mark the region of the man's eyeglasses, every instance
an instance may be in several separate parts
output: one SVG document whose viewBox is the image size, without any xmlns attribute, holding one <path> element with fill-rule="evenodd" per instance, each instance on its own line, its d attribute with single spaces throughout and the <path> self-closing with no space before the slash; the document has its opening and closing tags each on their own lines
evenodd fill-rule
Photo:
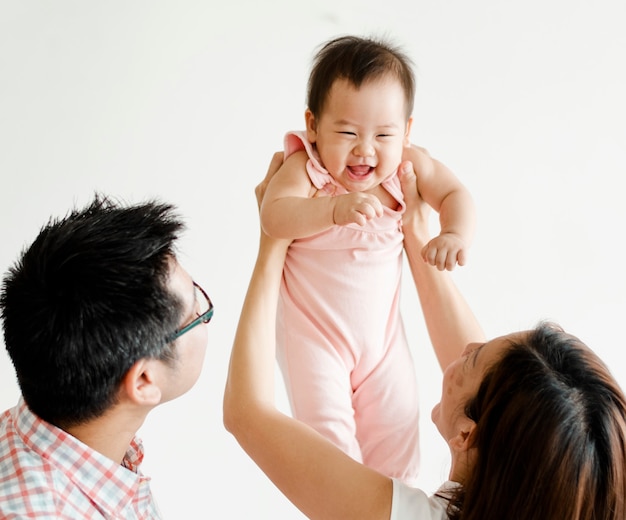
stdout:
<svg viewBox="0 0 626 520">
<path fill-rule="evenodd" d="M 213 315 L 214 309 L 213 305 L 209 297 L 199 284 L 192 282 L 195 290 L 195 304 L 197 308 L 196 312 L 197 316 L 194 320 L 174 332 L 171 336 L 170 341 L 173 341 L 182 335 L 201 323 L 208 323 L 211 319 Z"/>
</svg>

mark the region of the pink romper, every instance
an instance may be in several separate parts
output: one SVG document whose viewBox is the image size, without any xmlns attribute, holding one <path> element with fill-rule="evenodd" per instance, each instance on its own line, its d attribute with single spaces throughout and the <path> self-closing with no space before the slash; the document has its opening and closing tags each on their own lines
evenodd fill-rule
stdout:
<svg viewBox="0 0 626 520">
<path fill-rule="evenodd" d="M 403 243 L 401 216 L 405 207 L 398 177 L 395 173 L 382 184 L 399 203 L 399 211 L 384 208 L 384 216 L 369 221 L 362 227 L 357 225 L 337 226 L 313 236 L 296 240 L 290 246 L 285 263 L 279 301 L 277 324 L 277 357 L 284 379 L 293 415 L 311 426 L 355 459 L 389 476 L 413 485 L 419 469 L 418 419 L 419 405 L 413 361 L 407 343 L 400 311 L 400 291 Z M 285 157 L 303 148 L 308 153 L 307 172 L 314 186 L 320 191 L 317 196 L 330 196 L 346 192 L 321 165 L 317 154 L 303 132 L 291 132 L 285 136 Z"/>
</svg>

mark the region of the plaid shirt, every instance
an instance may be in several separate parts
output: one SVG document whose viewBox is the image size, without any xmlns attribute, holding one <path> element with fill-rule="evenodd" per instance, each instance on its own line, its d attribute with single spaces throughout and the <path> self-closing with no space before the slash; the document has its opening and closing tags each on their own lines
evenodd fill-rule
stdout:
<svg viewBox="0 0 626 520">
<path fill-rule="evenodd" d="M 60 429 L 40 419 L 29 410 L 21 398 L 18 405 L 0 415 L 0 518 L 5 519 L 30 518 L 56 520 L 61 519 L 121 519 L 128 520 L 161 518 L 150 490 L 148 478 L 140 474 L 139 467 L 143 458 L 143 448 L 139 439 L 134 438 L 121 466 Z"/>
</svg>

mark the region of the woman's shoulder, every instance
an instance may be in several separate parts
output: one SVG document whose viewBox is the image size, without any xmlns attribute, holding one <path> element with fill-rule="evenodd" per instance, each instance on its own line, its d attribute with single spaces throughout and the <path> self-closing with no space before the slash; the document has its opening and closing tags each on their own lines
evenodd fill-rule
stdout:
<svg viewBox="0 0 626 520">
<path fill-rule="evenodd" d="M 459 486 L 457 483 L 448 481 L 443 484 L 433 495 L 429 495 L 423 491 L 417 488 L 410 487 L 397 480 L 393 479 L 393 491 L 392 508 L 390 520 L 413 520 L 417 519 L 430 520 L 448 520 L 447 510 L 448 506 L 448 501 L 445 497 L 446 493 Z"/>
</svg>

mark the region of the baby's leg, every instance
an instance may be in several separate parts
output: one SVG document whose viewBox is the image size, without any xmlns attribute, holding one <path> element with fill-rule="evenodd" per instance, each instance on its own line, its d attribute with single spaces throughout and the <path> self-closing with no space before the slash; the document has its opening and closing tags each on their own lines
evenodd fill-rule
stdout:
<svg viewBox="0 0 626 520">
<path fill-rule="evenodd" d="M 333 345 L 319 337 L 315 340 L 308 338 L 291 336 L 288 341 L 279 341 L 277 357 L 282 372 L 291 406 L 293 416 L 309 425 L 357 461 L 362 462 L 361 451 L 356 438 L 356 427 L 352 405 L 352 391 L 348 367 Z"/>
<path fill-rule="evenodd" d="M 357 431 L 356 435 L 360 445 L 365 464 L 388 476 L 398 478 L 410 485 L 414 485 L 419 471 L 420 454 L 419 449 L 419 400 L 414 365 L 403 331 L 399 331 L 379 363 L 366 374 L 360 373 L 359 369 L 355 370 L 353 377 L 354 394 L 353 401 Z"/>
</svg>

